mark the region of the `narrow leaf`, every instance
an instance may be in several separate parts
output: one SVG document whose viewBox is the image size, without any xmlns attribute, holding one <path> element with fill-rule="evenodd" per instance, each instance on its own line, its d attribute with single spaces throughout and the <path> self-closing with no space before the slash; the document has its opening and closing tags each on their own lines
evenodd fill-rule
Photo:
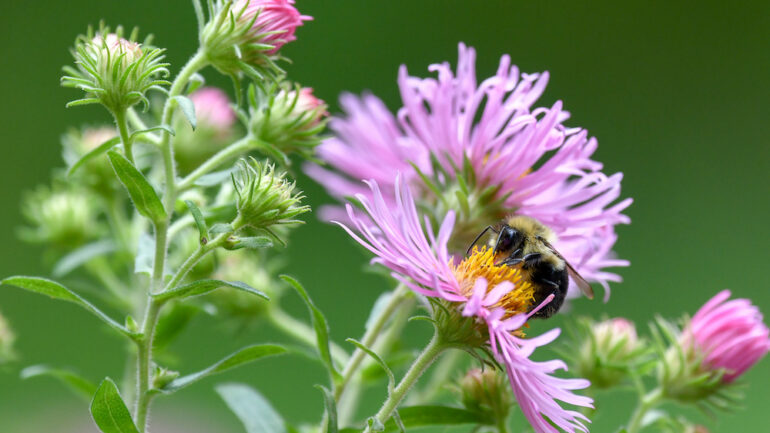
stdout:
<svg viewBox="0 0 770 433">
<path fill-rule="evenodd" d="M 54 281 L 39 277 L 17 276 L 13 276 L 0 281 L 0 284 L 5 284 L 15 286 L 36 293 L 48 296 L 55 299 L 71 302 L 76 304 L 82 307 L 96 316 L 112 328 L 125 335 L 130 336 L 134 335 L 121 325 L 112 319 L 92 304 L 60 284 Z"/>
<path fill-rule="evenodd" d="M 103 433 L 139 433 L 124 402 L 119 393 L 116 385 L 111 379 L 107 378 L 101 383 L 94 396 L 91 406 L 91 414 L 96 424 Z"/>
<path fill-rule="evenodd" d="M 155 190 L 140 171 L 133 166 L 125 157 L 113 150 L 108 152 L 108 156 L 113 167 L 120 181 L 124 185 L 139 213 L 144 216 L 157 223 L 163 221 L 167 218 L 166 212 Z"/>
<path fill-rule="evenodd" d="M 238 238 L 234 245 L 232 249 L 238 249 L 245 248 L 255 250 L 273 247 L 272 239 L 266 236 L 256 236 L 254 237 L 246 237 Z"/>
<path fill-rule="evenodd" d="M 106 239 L 87 244 L 73 251 L 66 255 L 57 262 L 52 272 L 55 277 L 60 277 L 65 275 L 87 262 L 96 257 L 103 256 L 116 250 L 116 245 L 112 240 Z"/>
<path fill-rule="evenodd" d="M 338 433 L 337 409 L 335 399 L 331 391 L 325 387 L 321 385 L 315 385 L 315 388 L 319 389 L 323 393 L 327 417 L 327 428 L 325 433 Z"/>
<path fill-rule="evenodd" d="M 193 130 L 197 127 L 197 123 L 194 104 L 190 99 L 182 95 L 178 95 L 173 98 L 178 102 L 178 103 L 183 113 L 190 124 Z"/>
<path fill-rule="evenodd" d="M 429 426 L 452 425 L 472 424 L 481 425 L 488 425 L 491 420 L 486 419 L 483 415 L 463 409 L 443 406 L 413 406 L 398 409 L 399 415 L 404 427 L 411 428 Z M 400 430 L 395 420 L 392 419 L 385 423 L 385 432 L 396 432 Z"/>
<path fill-rule="evenodd" d="M 213 235 L 214 234 L 218 234 L 232 232 L 234 231 L 234 227 L 232 225 L 225 223 L 218 223 L 214 225 L 209 229 L 209 233 Z"/>
<path fill-rule="evenodd" d="M 208 240 L 208 228 L 204 218 L 199 208 L 193 202 L 189 200 L 184 201 L 193 217 L 199 232 L 200 238 L 200 243 L 205 244 Z"/>
<path fill-rule="evenodd" d="M 251 346 L 241 349 L 209 367 L 205 369 L 195 373 L 175 379 L 159 391 L 163 393 L 171 393 L 176 391 L 208 376 L 220 373 L 225 371 L 269 356 L 278 355 L 286 352 L 285 348 L 281 346 L 269 344 Z"/>
<path fill-rule="evenodd" d="M 24 368 L 20 373 L 21 379 L 26 379 L 45 376 L 52 377 L 60 381 L 77 394 L 89 400 L 93 397 L 97 389 L 96 384 L 69 370 L 51 367 L 43 365 L 34 365 Z"/>
<path fill-rule="evenodd" d="M 346 341 L 347 341 L 353 344 L 362 350 L 376 361 L 380 366 L 384 370 L 388 377 L 388 392 L 391 392 L 395 386 L 395 377 L 392 371 L 384 360 L 375 352 L 366 346 L 362 343 L 349 337 Z"/>
<path fill-rule="evenodd" d="M 218 171 L 209 173 L 201 176 L 194 182 L 194 185 L 206 187 L 218 185 L 222 184 L 223 182 L 231 179 L 231 174 L 235 171 L 232 167 L 225 170 Z"/>
<path fill-rule="evenodd" d="M 244 384 L 231 383 L 217 386 L 216 390 L 221 397 L 230 409 L 238 418 L 244 426 L 247 433 L 287 433 L 285 423 L 281 416 L 272 406 L 266 398 L 254 389 Z"/>
<path fill-rule="evenodd" d="M 212 291 L 221 287 L 231 287 L 266 299 L 270 299 L 266 294 L 242 282 L 237 281 L 231 282 L 220 280 L 207 279 L 197 281 L 152 295 L 157 301 L 166 301 L 175 298 L 186 298 L 201 295 Z"/>
<path fill-rule="evenodd" d="M 285 281 L 293 287 L 305 302 L 311 314 L 312 321 L 316 334 L 316 340 L 320 357 L 335 382 L 342 378 L 335 368 L 331 358 L 329 343 L 329 332 L 327 322 L 322 312 L 315 306 L 304 287 L 297 281 L 293 278 L 287 275 L 282 275 L 279 277 Z"/>
<path fill-rule="evenodd" d="M 87 153 L 78 159 L 67 171 L 67 175 L 70 176 L 86 163 L 104 153 L 119 143 L 120 143 L 120 137 L 115 137 L 106 141 L 97 147 Z"/>
<path fill-rule="evenodd" d="M 136 137 L 140 136 L 140 135 L 155 131 L 166 131 L 169 135 L 175 136 L 175 132 L 173 128 L 167 125 L 158 125 L 145 129 L 136 131 L 132 133 L 129 139 L 130 143 L 134 141 Z"/>
</svg>

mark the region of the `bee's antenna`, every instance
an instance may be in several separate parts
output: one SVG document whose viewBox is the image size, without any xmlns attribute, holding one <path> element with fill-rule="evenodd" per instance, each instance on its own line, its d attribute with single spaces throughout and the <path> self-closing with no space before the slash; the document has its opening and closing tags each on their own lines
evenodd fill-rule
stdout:
<svg viewBox="0 0 770 433">
<path fill-rule="evenodd" d="M 497 233 L 497 229 L 496 231 L 491 225 L 489 225 L 477 236 L 469 247 L 466 252 L 466 256 L 470 254 L 471 250 L 482 236 L 488 231 L 491 230 L 496 233 Z"/>
</svg>

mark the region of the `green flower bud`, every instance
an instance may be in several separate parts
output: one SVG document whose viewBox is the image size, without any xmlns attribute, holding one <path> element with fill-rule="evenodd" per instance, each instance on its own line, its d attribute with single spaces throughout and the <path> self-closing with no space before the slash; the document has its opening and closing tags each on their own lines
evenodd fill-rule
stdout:
<svg viewBox="0 0 770 433">
<path fill-rule="evenodd" d="M 646 344 L 638 338 L 634 324 L 624 318 L 615 318 L 597 322 L 587 320 L 581 323 L 584 337 L 581 342 L 575 362 L 578 376 L 590 380 L 592 385 L 599 388 L 609 388 L 619 384 L 626 378 L 633 367 L 640 362 L 647 349 Z"/>
<path fill-rule="evenodd" d="M 26 196 L 22 204 L 22 213 L 33 226 L 22 228 L 21 235 L 23 239 L 32 242 L 49 243 L 61 248 L 72 249 L 99 235 L 100 227 L 97 221 L 97 217 L 94 198 L 85 191 L 79 190 L 63 190 L 41 187 Z"/>
<path fill-rule="evenodd" d="M 249 129 L 252 135 L 263 149 L 276 158 L 286 160 L 285 155 L 294 152 L 304 155 L 312 155 L 315 147 L 321 142 L 319 135 L 324 129 L 327 122 L 327 107 L 325 103 L 313 95 L 311 88 L 303 88 L 297 87 L 293 90 L 273 88 L 270 95 L 257 95 L 257 91 L 252 87 L 249 93 Z"/>
<path fill-rule="evenodd" d="M 149 46 L 150 38 L 146 39 L 144 45 L 135 41 L 138 32 L 136 28 L 126 40 L 123 34 L 123 29 L 119 26 L 113 34 L 109 28 L 102 26 L 95 35 L 90 29 L 88 34 L 79 36 L 72 53 L 78 68 L 68 67 L 63 68 L 66 74 L 62 79 L 62 86 L 77 88 L 86 92 L 86 98 L 70 102 L 69 106 L 93 103 L 101 103 L 114 113 L 118 113 L 140 102 L 150 105 L 144 93 L 153 88 L 162 89 L 162 85 L 170 85 L 170 82 L 157 78 L 168 76 L 167 64 L 162 62 L 164 50 Z"/>
<path fill-rule="evenodd" d="M 511 389 L 506 375 L 492 368 L 472 369 L 460 380 L 459 387 L 462 404 L 466 409 L 483 414 L 494 420 L 505 420 L 514 402 L 511 393 Z"/>
<path fill-rule="evenodd" d="M 5 318 L 0 313 L 0 365 L 13 360 L 15 357 L 13 346 L 15 336 L 11 330 Z"/>
<path fill-rule="evenodd" d="M 168 384 L 180 376 L 179 372 L 167 369 L 163 367 L 156 366 L 153 372 L 152 385 L 152 389 L 162 389 Z"/>
<path fill-rule="evenodd" d="M 300 215 L 311 210 L 309 206 L 301 205 L 301 201 L 304 197 L 300 191 L 295 191 L 295 183 L 288 180 L 285 173 L 276 171 L 273 165 L 267 162 L 261 163 L 253 158 L 241 160 L 238 164 L 238 171 L 233 176 L 233 183 L 236 195 L 236 205 L 238 212 L 237 223 L 233 223 L 236 229 L 246 226 L 259 230 L 263 230 L 278 238 L 271 229 L 272 226 L 304 223 L 296 218 Z"/>
</svg>

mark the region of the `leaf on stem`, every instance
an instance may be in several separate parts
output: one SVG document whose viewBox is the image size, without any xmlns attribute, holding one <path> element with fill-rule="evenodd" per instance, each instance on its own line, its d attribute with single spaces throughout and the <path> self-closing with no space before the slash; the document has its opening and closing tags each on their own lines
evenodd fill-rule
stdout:
<svg viewBox="0 0 770 433">
<path fill-rule="evenodd" d="M 113 150 L 108 152 L 108 156 L 113 167 L 119 179 L 128 192 L 138 212 L 155 223 L 159 223 L 166 220 L 167 215 L 162 203 L 155 190 L 142 173 L 121 154 Z"/>
<path fill-rule="evenodd" d="M 197 126 L 197 122 L 194 103 L 187 97 L 182 95 L 178 95 L 173 97 L 176 100 L 184 115 L 190 124 L 193 130 L 195 130 Z"/>
<path fill-rule="evenodd" d="M 318 384 L 313 386 L 318 389 L 323 393 L 326 413 L 327 417 L 327 428 L 325 433 L 338 433 L 337 409 L 335 399 L 332 392 L 324 386 Z"/>
<path fill-rule="evenodd" d="M 67 176 L 70 176 L 78 170 L 78 169 L 91 160 L 104 153 L 122 141 L 119 136 L 110 139 L 106 141 L 97 147 L 90 151 L 84 155 L 79 159 L 69 168 L 67 172 Z"/>
<path fill-rule="evenodd" d="M 228 249 L 235 250 L 244 248 L 254 250 L 256 250 L 273 247 L 273 243 L 271 238 L 266 236 L 256 236 L 252 237 L 238 237 L 232 244 Z"/>
<path fill-rule="evenodd" d="M 489 420 L 482 415 L 478 413 L 454 407 L 426 405 L 427 406 L 413 406 L 400 408 L 398 412 L 404 428 L 410 428 L 430 426 L 474 424 L 479 425 L 488 425 Z M 401 431 L 394 418 L 385 423 L 385 433 Z"/>
<path fill-rule="evenodd" d="M 238 418 L 244 426 L 247 433 L 287 433 L 285 422 L 278 412 L 274 409 L 267 399 L 256 390 L 244 384 L 232 383 L 217 385 L 216 391 L 225 402 L 229 408 Z"/>
<path fill-rule="evenodd" d="M 54 281 L 45 278 L 24 276 L 14 276 L 1 280 L 0 284 L 5 284 L 14 286 L 36 293 L 48 296 L 53 299 L 57 299 L 74 303 L 82 307 L 96 316 L 112 328 L 125 335 L 133 337 L 134 335 L 117 322 L 112 319 L 92 304 L 60 284 Z"/>
<path fill-rule="evenodd" d="M 192 215 L 198 229 L 200 237 L 200 243 L 205 244 L 208 240 L 208 228 L 205 219 L 202 214 L 199 208 L 193 202 L 189 200 L 185 200 L 184 202 L 190 211 L 191 215 Z"/>
<path fill-rule="evenodd" d="M 133 421 L 124 401 L 123 401 L 115 384 L 111 379 L 106 378 L 99 386 L 94 395 L 91 405 L 91 413 L 94 420 L 97 425 L 103 433 L 140 433 Z"/>
<path fill-rule="evenodd" d="M 264 293 L 252 287 L 245 283 L 238 281 L 229 282 L 221 280 L 208 279 L 197 281 L 152 295 L 157 301 L 164 302 L 174 298 L 180 299 L 202 295 L 222 287 L 231 287 L 263 298 L 269 301 L 269 297 Z"/>
<path fill-rule="evenodd" d="M 329 331 L 326 319 L 321 311 L 315 306 L 304 287 L 295 279 L 287 275 L 282 275 L 279 277 L 285 281 L 293 287 L 305 302 L 311 314 L 312 322 L 316 333 L 316 337 L 319 354 L 334 382 L 340 380 L 341 376 L 335 368 L 331 358 L 329 340 Z"/>
<path fill-rule="evenodd" d="M 24 368 L 20 373 L 20 378 L 23 379 L 46 376 L 55 378 L 64 384 L 77 394 L 89 400 L 93 397 L 97 389 L 97 385 L 85 378 L 67 369 L 50 367 L 45 365 L 35 365 Z"/>
<path fill-rule="evenodd" d="M 345 341 L 349 342 L 362 350 L 368 355 L 374 359 L 380 366 L 384 370 L 388 377 L 388 393 L 391 393 L 395 386 L 395 377 L 392 371 L 384 360 L 375 352 L 366 346 L 362 343 L 352 338 L 349 338 Z"/>
<path fill-rule="evenodd" d="M 166 394 L 169 394 L 211 375 L 217 374 L 225 371 L 257 360 L 263 358 L 284 353 L 287 351 L 284 347 L 272 344 L 264 344 L 262 345 L 255 345 L 244 348 L 234 353 L 205 369 L 195 373 L 175 379 L 163 388 L 156 391 Z"/>
<path fill-rule="evenodd" d="M 84 245 L 61 258 L 56 264 L 52 272 L 55 277 L 61 277 L 94 258 L 102 256 L 112 252 L 116 250 L 116 245 L 112 240 L 104 239 Z"/>
<path fill-rule="evenodd" d="M 158 125 L 145 129 L 136 131 L 131 134 L 129 138 L 129 142 L 133 142 L 135 139 L 141 135 L 155 131 L 165 131 L 171 135 L 175 137 L 175 132 L 173 128 L 167 125 Z"/>
</svg>

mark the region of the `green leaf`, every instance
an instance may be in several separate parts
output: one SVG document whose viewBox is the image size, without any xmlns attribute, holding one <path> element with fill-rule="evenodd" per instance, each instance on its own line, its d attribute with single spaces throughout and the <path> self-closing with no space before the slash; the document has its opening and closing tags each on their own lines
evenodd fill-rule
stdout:
<svg viewBox="0 0 770 433">
<path fill-rule="evenodd" d="M 194 104 L 190 99 L 182 95 L 178 95 L 173 98 L 178 102 L 178 103 L 183 113 L 190 124 L 193 130 L 197 128 L 197 123 Z"/>
<path fill-rule="evenodd" d="M 297 281 L 293 278 L 287 275 L 282 275 L 279 277 L 285 281 L 293 287 L 305 302 L 310 312 L 313 324 L 316 334 L 316 340 L 320 357 L 330 374 L 333 380 L 337 381 L 341 379 L 341 375 L 336 370 L 332 361 L 329 346 L 329 331 L 326 319 L 321 311 L 315 306 L 304 287 Z"/>
<path fill-rule="evenodd" d="M 442 406 L 416 406 L 400 408 L 398 412 L 404 427 L 411 428 L 428 426 L 472 424 L 481 425 L 488 425 L 490 421 L 478 413 L 469 411 L 464 409 Z M 394 419 L 390 419 L 385 425 L 385 432 L 395 432 L 400 431 L 399 427 Z"/>
<path fill-rule="evenodd" d="M 388 393 L 393 392 L 392 391 L 395 386 L 395 377 L 392 371 L 385 361 L 375 352 L 366 346 L 362 343 L 352 338 L 345 339 L 349 342 L 362 350 L 376 361 L 380 366 L 384 370 L 388 377 Z"/>
<path fill-rule="evenodd" d="M 56 368 L 43 365 L 35 365 L 24 368 L 20 373 L 21 379 L 26 379 L 45 376 L 52 377 L 60 381 L 66 385 L 77 394 L 89 400 L 93 397 L 97 389 L 96 384 L 69 370 Z"/>
<path fill-rule="evenodd" d="M 195 222 L 199 232 L 200 238 L 200 243 L 205 244 L 208 240 L 208 228 L 204 218 L 199 208 L 193 202 L 189 200 L 185 200 L 184 202 L 187 206 Z"/>
<path fill-rule="evenodd" d="M 107 378 L 101 383 L 94 396 L 91 406 L 91 413 L 94 420 L 97 425 L 103 433 L 139 433 L 124 402 L 119 393 L 116 385 L 111 379 Z"/>
<path fill-rule="evenodd" d="M 334 396 L 330 390 L 325 387 L 321 385 L 315 385 L 314 387 L 318 389 L 323 393 L 327 417 L 327 428 L 325 433 L 338 433 L 338 429 L 337 412 L 336 404 Z"/>
<path fill-rule="evenodd" d="M 214 234 L 218 234 L 232 232 L 235 230 L 233 226 L 229 224 L 225 223 L 218 223 L 214 225 L 209 229 L 209 233 L 213 235 Z"/>
<path fill-rule="evenodd" d="M 162 203 L 154 189 L 141 172 L 122 155 L 114 150 L 108 152 L 108 156 L 113 167 L 120 181 L 124 185 L 139 213 L 156 223 L 163 221 L 168 217 Z"/>
<path fill-rule="evenodd" d="M 225 170 L 218 171 L 209 173 L 201 176 L 194 182 L 194 185 L 199 186 L 207 187 L 212 186 L 219 185 L 226 181 L 230 180 L 232 174 L 236 168 L 232 167 Z"/>
<path fill-rule="evenodd" d="M 254 389 L 244 384 L 231 383 L 217 386 L 216 390 L 221 397 L 230 409 L 238 418 L 245 427 L 247 433 L 287 433 L 285 423 L 281 416 L 272 406 L 267 399 Z"/>
<path fill-rule="evenodd" d="M 0 281 L 0 284 L 5 284 L 15 286 L 36 293 L 48 296 L 55 299 L 71 302 L 76 304 L 82 307 L 96 316 L 112 328 L 125 335 L 133 337 L 134 335 L 121 325 L 109 317 L 95 306 L 57 282 L 47 279 L 38 277 L 20 276 L 13 276 Z"/>
<path fill-rule="evenodd" d="M 165 131 L 170 135 L 175 136 L 175 132 L 173 128 L 167 125 L 158 125 L 145 129 L 136 131 L 131 134 L 129 138 L 129 142 L 133 142 L 137 137 L 143 134 L 151 132 L 160 130 Z"/>
<path fill-rule="evenodd" d="M 242 237 L 237 239 L 234 244 L 230 249 L 236 250 L 244 248 L 249 249 L 256 250 L 273 247 L 273 243 L 271 238 L 266 236 L 256 236 L 254 237 Z"/>
<path fill-rule="evenodd" d="M 217 374 L 225 371 L 269 356 L 278 355 L 288 351 L 282 346 L 270 344 L 263 345 L 255 345 L 244 348 L 234 353 L 205 369 L 195 373 L 175 379 L 162 389 L 157 390 L 163 393 L 172 393 L 191 384 L 211 375 Z"/>
<path fill-rule="evenodd" d="M 207 279 L 197 281 L 152 295 L 158 301 L 164 302 L 174 298 L 186 298 L 201 295 L 212 291 L 221 287 L 231 287 L 266 299 L 270 299 L 266 294 L 242 282 L 237 281 L 231 282 L 220 280 Z"/>
<path fill-rule="evenodd" d="M 104 153 L 119 143 L 120 143 L 120 137 L 115 137 L 111 139 L 106 141 L 97 147 L 90 151 L 84 155 L 79 159 L 69 168 L 67 172 L 67 176 L 71 176 L 75 172 L 81 167 L 89 161 Z"/>
<path fill-rule="evenodd" d="M 96 257 L 103 256 L 116 250 L 116 245 L 112 240 L 106 239 L 87 244 L 73 251 L 66 255 L 57 262 L 52 272 L 55 277 L 60 277 L 65 275 L 87 262 Z"/>
</svg>

